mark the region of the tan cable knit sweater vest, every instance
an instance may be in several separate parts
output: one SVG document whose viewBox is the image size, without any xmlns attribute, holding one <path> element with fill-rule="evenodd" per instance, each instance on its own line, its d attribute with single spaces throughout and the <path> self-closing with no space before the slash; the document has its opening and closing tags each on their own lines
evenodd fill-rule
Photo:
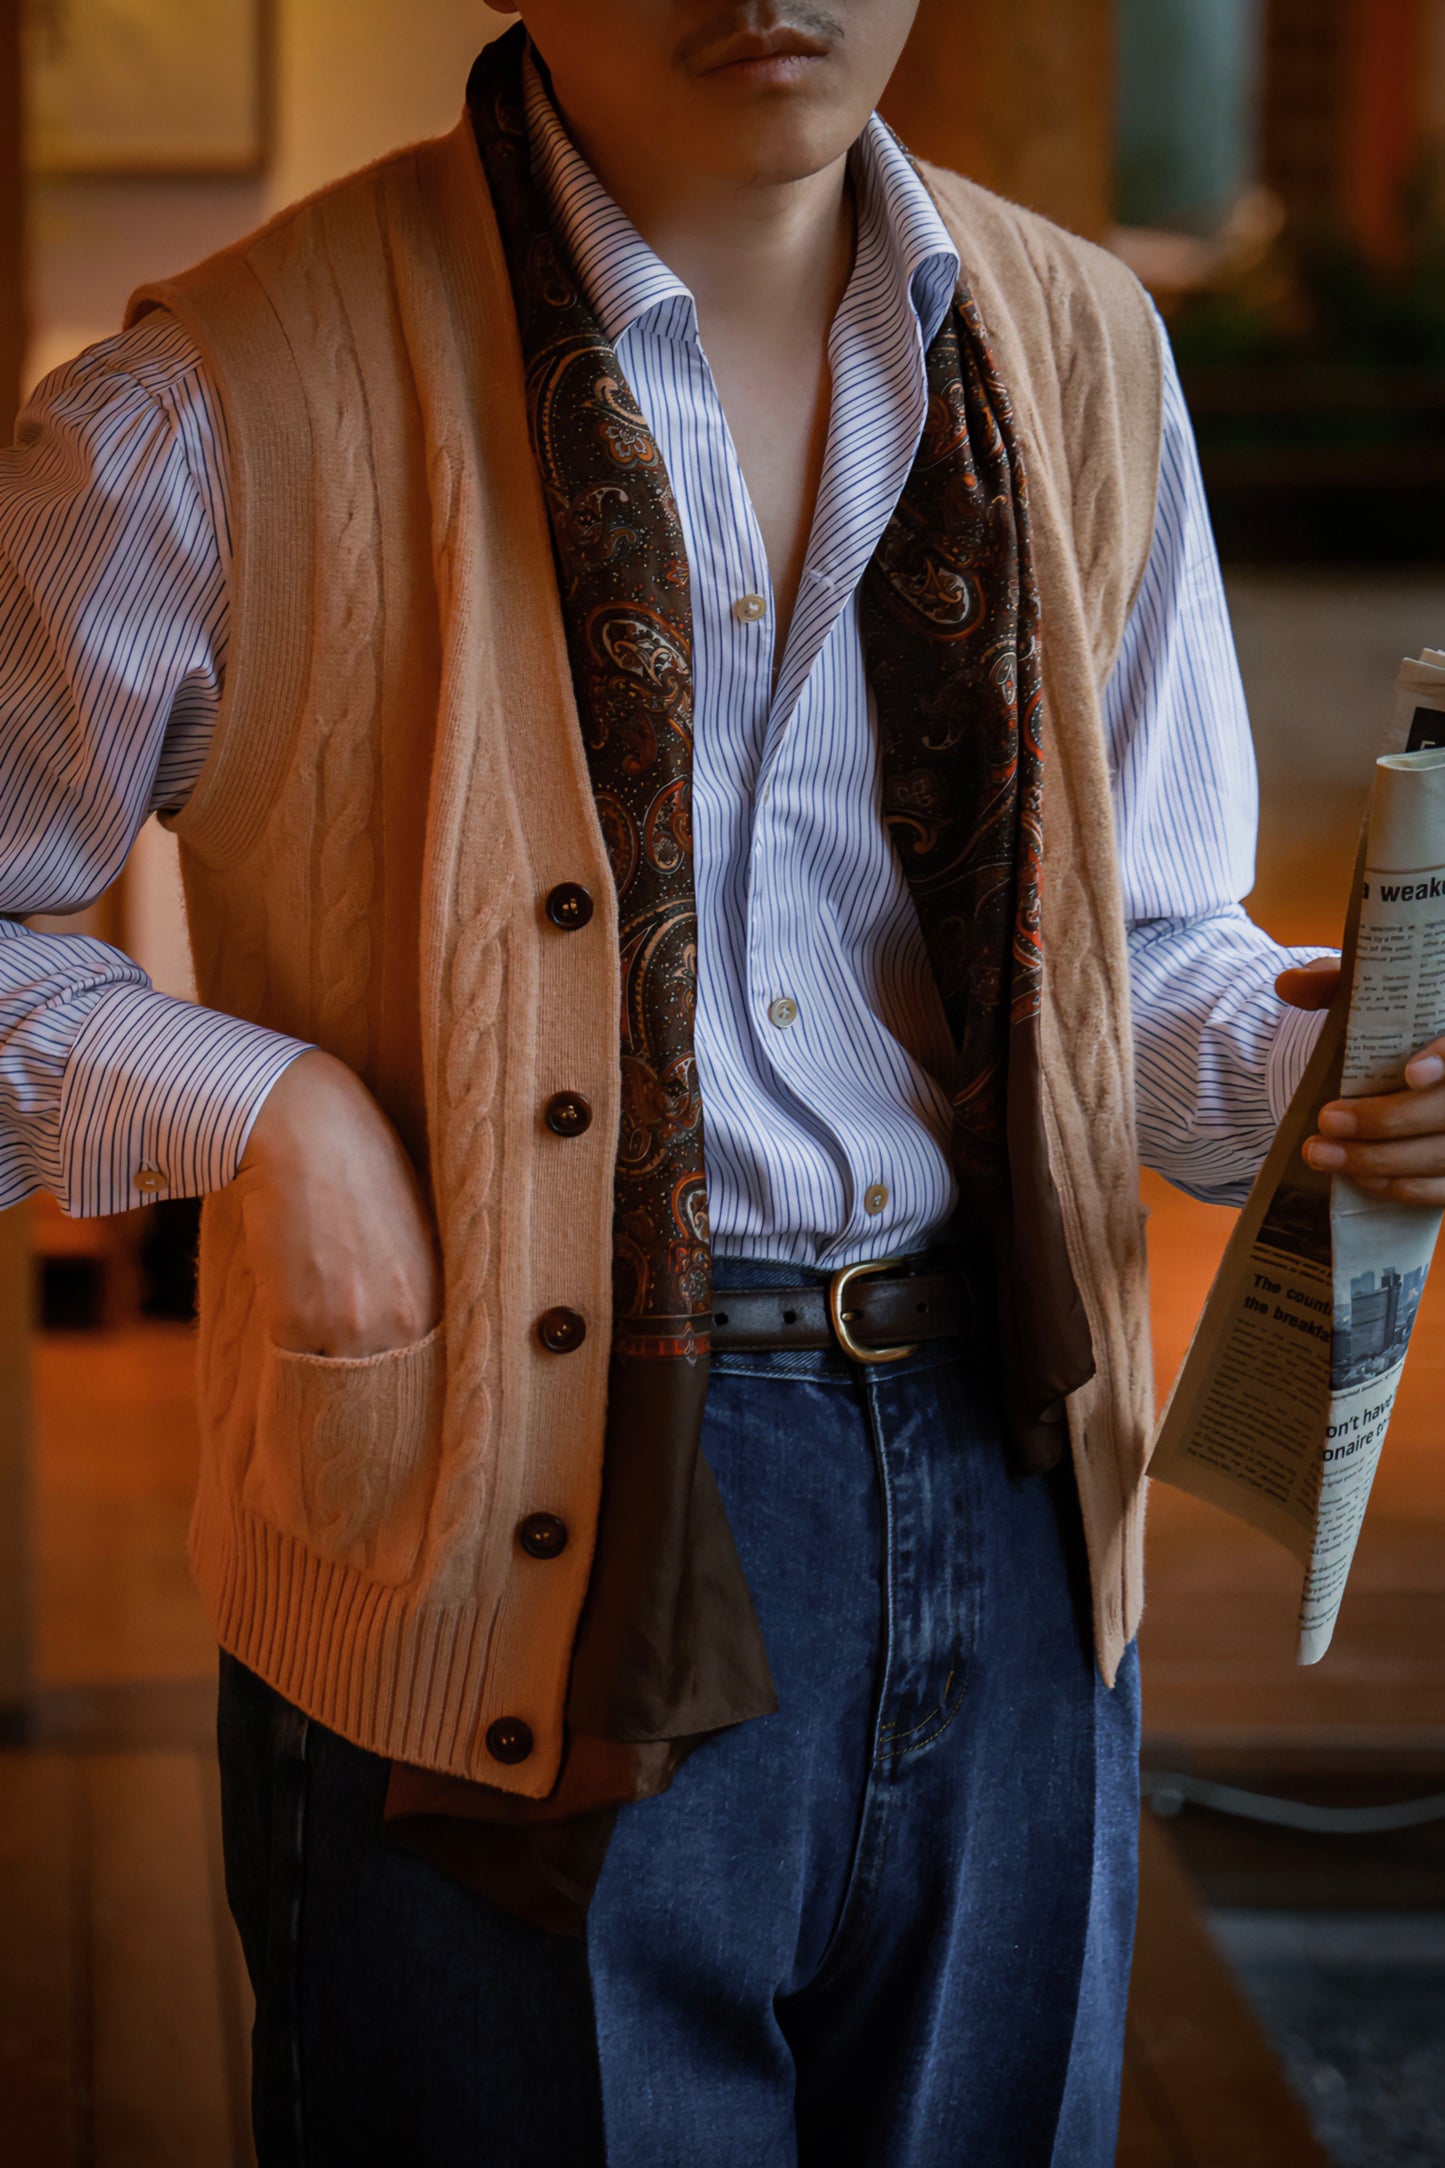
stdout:
<svg viewBox="0 0 1445 2168">
<path fill-rule="evenodd" d="M 518 342 L 499 238 L 468 123 L 334 186 L 183 277 L 141 291 L 130 313 L 169 307 L 195 336 L 220 396 L 229 434 L 236 520 L 230 663 L 214 750 L 179 826 L 199 990 L 208 1004 L 322 1044 L 353 1066 L 387 1107 L 430 1180 L 446 1271 L 445 1324 L 422 1344 L 359 1362 L 279 1353 L 262 1331 L 234 1197 L 209 1199 L 201 1253 L 203 1458 L 193 1526 L 192 1561 L 220 1642 L 316 1718 L 372 1750 L 540 1797 L 556 1776 L 570 1648 L 587 1581 L 600 1488 L 618 1091 L 616 904 L 579 738 L 543 503 L 528 443 Z M 1015 400 L 1031 485 L 1048 688 L 1044 1023 L 1050 1142 L 1075 1274 L 1088 1305 L 1099 1375 L 1069 1406 L 1104 1674 L 1110 1678 L 1141 1611 L 1142 1479 L 1152 1424 L 1145 1277 L 1139 1220 L 1125 948 L 1099 701 L 1148 554 L 1158 473 L 1161 368 L 1144 296 L 1112 258 L 951 175 L 929 174 Z M 555 1138 L 539 1110 L 561 1088 L 585 1091 L 596 1117 L 583 1138 Z M 537 1510 L 561 1516 L 572 1535 L 560 1557 L 536 1560 L 517 1541 L 518 1522 Z M 581 1312 L 589 1330 L 575 1351 L 548 1353 L 533 1326 L 555 1304 Z M 519 1765 L 491 1759 L 485 1732 L 501 1716 L 525 1718 L 537 1743 Z M 597 907 L 583 927 L 554 925 L 545 900 L 560 883 L 582 883 Z"/>
</svg>

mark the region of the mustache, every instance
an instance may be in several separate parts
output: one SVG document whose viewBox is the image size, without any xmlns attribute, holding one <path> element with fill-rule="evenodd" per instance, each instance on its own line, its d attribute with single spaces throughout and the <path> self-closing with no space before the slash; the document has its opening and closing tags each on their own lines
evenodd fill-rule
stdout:
<svg viewBox="0 0 1445 2168">
<path fill-rule="evenodd" d="M 782 30 L 796 31 L 832 43 L 840 43 L 846 38 L 846 27 L 841 18 L 826 8 L 807 4 L 807 0 L 783 0 L 783 4 L 752 4 L 719 7 L 689 33 L 678 48 L 677 57 L 686 64 L 726 39 L 745 33 L 764 35 Z"/>
</svg>

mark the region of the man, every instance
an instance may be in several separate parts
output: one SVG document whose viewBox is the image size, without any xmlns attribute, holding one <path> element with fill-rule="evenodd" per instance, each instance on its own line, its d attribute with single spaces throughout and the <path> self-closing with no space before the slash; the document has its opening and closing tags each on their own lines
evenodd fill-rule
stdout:
<svg viewBox="0 0 1445 2168">
<path fill-rule="evenodd" d="M 262 2162 L 1104 2163 L 1112 2158 L 1133 1898 L 1141 1497 L 1149 1415 L 1129 994 L 1146 1156 L 1200 1194 L 1240 1197 L 1309 1049 L 1273 990 L 1317 1008 L 1331 981 L 1248 924 L 1253 780 L 1236 670 L 1179 392 L 1144 297 L 1110 259 L 946 174 L 919 174 L 871 113 L 913 18 L 913 0 L 708 5 L 706 0 L 536 0 L 478 66 L 455 134 L 383 162 L 136 304 L 131 327 L 41 388 L 4 481 L 5 909 L 74 909 L 111 877 L 150 808 L 180 833 L 203 1009 L 167 1002 L 100 945 L 3 929 L 8 1195 L 44 1182 L 79 1212 L 205 1191 L 196 1571 L 219 1636 L 228 1888 L 258 1994 L 254 2106 Z M 1441 1048 L 1400 1096 L 1331 1116 L 1311 1149 L 1402 1196 L 1445 1194 Z"/>
</svg>

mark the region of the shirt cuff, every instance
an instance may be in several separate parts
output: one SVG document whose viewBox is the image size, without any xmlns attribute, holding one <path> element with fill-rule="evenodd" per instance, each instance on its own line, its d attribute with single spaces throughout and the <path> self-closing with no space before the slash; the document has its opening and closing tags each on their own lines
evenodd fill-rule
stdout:
<svg viewBox="0 0 1445 2168">
<path fill-rule="evenodd" d="M 1308 1011 L 1287 1007 L 1284 1011 L 1270 1049 L 1266 1072 L 1266 1084 L 1271 1123 L 1278 1128 L 1303 1077 L 1328 1014 L 1328 1010 Z"/>
<path fill-rule="evenodd" d="M 104 1215 L 170 1197 L 200 1196 L 231 1182 L 267 1093 L 307 1044 L 144 987 L 120 986 L 108 992 L 86 1018 L 67 1063 L 60 1112 L 61 1205 L 74 1218 Z"/>
</svg>

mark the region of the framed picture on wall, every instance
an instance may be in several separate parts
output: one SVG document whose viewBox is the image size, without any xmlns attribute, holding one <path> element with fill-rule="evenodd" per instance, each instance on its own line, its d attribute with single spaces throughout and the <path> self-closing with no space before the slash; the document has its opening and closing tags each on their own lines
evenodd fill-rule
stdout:
<svg viewBox="0 0 1445 2168">
<path fill-rule="evenodd" d="M 264 163 L 267 150 L 271 0 L 24 0 L 28 158 L 35 172 L 70 175 L 207 175 L 256 173 Z"/>
</svg>

